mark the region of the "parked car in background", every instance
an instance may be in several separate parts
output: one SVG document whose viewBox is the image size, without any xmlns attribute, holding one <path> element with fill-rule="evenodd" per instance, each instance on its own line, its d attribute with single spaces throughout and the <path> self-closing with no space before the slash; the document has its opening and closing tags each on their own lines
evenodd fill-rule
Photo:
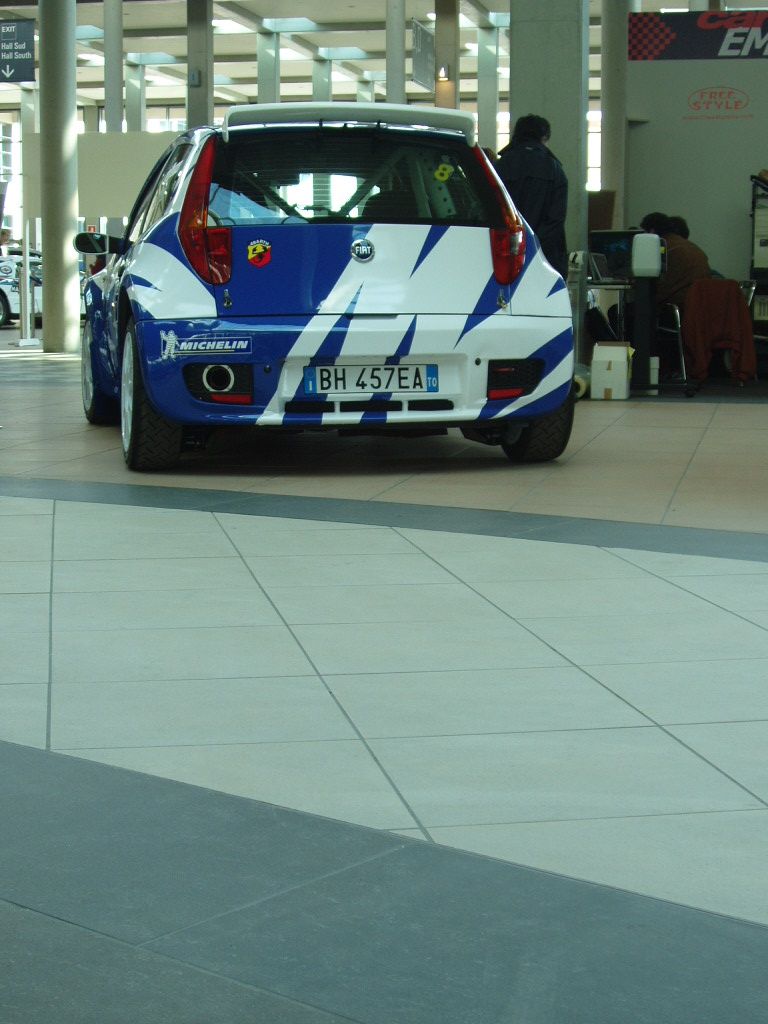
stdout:
<svg viewBox="0 0 768 1024">
<path fill-rule="evenodd" d="M 22 264 L 21 252 L 10 248 L 6 255 L 0 255 L 0 327 L 5 326 L 12 321 L 20 319 L 20 275 Z M 42 310 L 42 261 L 40 252 L 33 251 L 29 253 L 30 294 L 33 302 L 33 314 L 38 317 Z"/>
<path fill-rule="evenodd" d="M 199 128 L 180 136 L 154 167 L 137 197 L 123 240 L 82 233 L 74 243 L 81 254 L 112 253 L 106 267 L 87 282 L 81 367 L 85 415 L 92 423 L 120 420 L 124 457 L 132 470 L 160 469 L 174 464 L 186 441 L 218 428 L 248 424 L 259 430 L 332 430 L 426 434 L 458 427 L 468 438 L 501 447 L 512 462 L 556 459 L 568 443 L 573 419 L 573 340 L 570 303 L 565 283 L 547 261 L 476 140 L 473 115 L 456 110 L 384 104 L 301 103 L 232 107 L 222 128 Z"/>
</svg>

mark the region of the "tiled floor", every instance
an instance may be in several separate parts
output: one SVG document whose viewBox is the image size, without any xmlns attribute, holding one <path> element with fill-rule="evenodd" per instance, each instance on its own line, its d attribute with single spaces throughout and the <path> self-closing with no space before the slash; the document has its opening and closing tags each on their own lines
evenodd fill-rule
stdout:
<svg viewBox="0 0 768 1024">
<path fill-rule="evenodd" d="M 739 1012 L 700 999 L 699 975 L 662 983 L 622 1012 L 636 978 L 599 1010 L 574 979 L 585 966 L 569 960 L 544 907 L 606 899 L 627 929 L 598 940 L 625 951 L 639 913 L 659 924 L 667 902 L 678 905 L 668 932 L 696 945 L 733 971 L 736 948 L 748 965 L 768 940 L 768 518 L 768 404 L 749 396 L 577 404 L 575 435 L 563 459 L 545 466 L 511 467 L 497 452 L 453 436 L 406 441 L 312 435 L 289 438 L 222 437 L 167 475 L 132 475 L 122 466 L 117 429 L 88 427 L 80 415 L 76 361 L 8 350 L 0 360 L 0 740 L 29 747 L 32 803 L 60 777 L 62 807 L 86 784 L 97 792 L 151 786 L 152 799 L 204 801 L 207 827 L 229 808 L 270 805 L 300 832 L 327 817 L 339 843 L 357 835 L 370 845 L 343 861 L 349 912 L 332 932 L 360 948 L 359 906 L 381 913 L 362 893 L 380 884 L 400 916 L 395 939 L 407 959 L 410 938 L 442 944 L 449 922 L 420 904 L 419 871 L 443 894 L 471 875 L 474 904 L 461 917 L 474 942 L 485 928 L 477 899 L 498 897 L 494 928 L 536 931 L 537 982 L 510 979 L 505 959 L 486 1003 L 480 973 L 472 977 L 468 1002 L 445 1008 L 443 975 L 371 968 L 375 943 L 361 955 L 357 982 L 340 991 L 341 967 L 288 977 L 285 964 L 316 962 L 325 910 L 339 893 L 288 887 L 269 919 L 284 945 L 270 952 L 254 920 L 237 915 L 254 894 L 146 926 L 142 939 L 161 960 L 255 987 L 287 1001 L 262 1010 L 266 1021 L 498 1022 L 763 1021 L 767 990 L 761 972 L 742 980 Z M 108 922 L 43 895 L 12 873 L 7 903 L 123 941 L 117 910 Z M 516 911 L 504 903 L 510 884 L 536 900 Z M 206 1021 L 240 1020 L 229 989 L 226 1015 L 207 1010 Z M 30 1001 L 8 1024 L 46 1018 Z M 79 885 L 74 865 L 61 869 L 63 888 Z M 63 818 L 36 843 L 57 845 Z M 78 804 L 85 834 L 97 827 Z M 314 879 L 338 869 L 313 865 Z M 75 942 L 56 930 L 45 941 Z M 350 996 L 368 984 L 370 999 Z"/>
</svg>

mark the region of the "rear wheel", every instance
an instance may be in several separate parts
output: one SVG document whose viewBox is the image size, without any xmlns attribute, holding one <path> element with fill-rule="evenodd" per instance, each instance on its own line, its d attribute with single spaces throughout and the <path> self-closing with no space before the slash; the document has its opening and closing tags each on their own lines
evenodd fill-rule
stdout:
<svg viewBox="0 0 768 1024">
<path fill-rule="evenodd" d="M 145 390 L 135 336 L 135 324 L 129 319 L 124 338 L 121 377 L 121 435 L 124 458 L 128 467 L 134 470 L 156 470 L 171 467 L 178 459 L 181 451 L 182 427 L 160 415 L 153 407 Z"/>
<path fill-rule="evenodd" d="M 81 349 L 81 383 L 84 412 L 87 420 L 93 424 L 113 424 L 119 422 L 119 405 L 115 398 L 105 394 L 99 389 L 96 376 L 93 369 L 92 334 L 90 323 L 86 321 L 83 330 Z"/>
<path fill-rule="evenodd" d="M 540 462 L 553 460 L 563 453 L 566 447 L 571 434 L 574 416 L 574 395 L 570 393 L 561 407 L 553 412 L 534 421 L 524 427 L 514 441 L 501 440 L 502 448 L 509 459 L 514 462 Z"/>
</svg>

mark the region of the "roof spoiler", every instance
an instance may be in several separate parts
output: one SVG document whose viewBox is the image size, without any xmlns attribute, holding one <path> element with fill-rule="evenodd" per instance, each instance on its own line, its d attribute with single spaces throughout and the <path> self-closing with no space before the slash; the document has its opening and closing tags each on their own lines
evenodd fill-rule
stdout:
<svg viewBox="0 0 768 1024">
<path fill-rule="evenodd" d="M 300 102 L 294 103 L 255 104 L 236 106 L 229 109 L 222 128 L 222 138 L 227 142 L 231 130 L 275 125 L 338 124 L 356 124 L 384 126 L 420 126 L 437 131 L 448 131 L 462 134 L 469 145 L 474 146 L 476 133 L 474 114 L 460 110 L 425 106 L 376 103 L 321 102 Z"/>
</svg>

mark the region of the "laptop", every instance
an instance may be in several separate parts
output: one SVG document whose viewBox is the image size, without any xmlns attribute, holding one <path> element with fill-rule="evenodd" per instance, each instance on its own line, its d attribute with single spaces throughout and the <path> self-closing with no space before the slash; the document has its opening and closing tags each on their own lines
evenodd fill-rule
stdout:
<svg viewBox="0 0 768 1024">
<path fill-rule="evenodd" d="M 599 253 L 589 253 L 589 271 L 590 277 L 593 282 L 601 282 L 613 280 L 606 255 Z"/>
</svg>

